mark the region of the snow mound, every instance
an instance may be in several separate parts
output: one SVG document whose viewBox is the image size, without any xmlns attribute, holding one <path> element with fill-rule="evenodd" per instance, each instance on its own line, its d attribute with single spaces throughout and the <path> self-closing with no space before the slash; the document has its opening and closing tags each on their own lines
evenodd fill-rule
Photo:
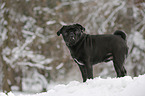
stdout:
<svg viewBox="0 0 145 96">
<path fill-rule="evenodd" d="M 19 96 L 145 96 L 145 75 L 140 75 L 139 77 L 135 77 L 133 78 L 129 76 L 127 76 L 120 78 L 111 78 L 103 79 L 99 77 L 96 78 L 91 80 L 91 79 L 84 83 L 81 83 L 77 81 L 73 81 L 66 85 L 62 84 L 57 85 L 53 88 L 50 90 L 46 92 L 42 93 L 40 93 L 32 95 L 24 95 L 22 94 L 16 96 Z M 8 95 L 4 94 L 5 93 L 0 93 L 0 96 L 15 96 L 11 91 Z"/>
</svg>

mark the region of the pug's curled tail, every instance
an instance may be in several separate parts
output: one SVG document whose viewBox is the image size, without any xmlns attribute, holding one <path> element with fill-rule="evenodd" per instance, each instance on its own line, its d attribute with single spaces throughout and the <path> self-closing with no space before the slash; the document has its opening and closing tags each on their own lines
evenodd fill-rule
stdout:
<svg viewBox="0 0 145 96">
<path fill-rule="evenodd" d="M 117 31 L 114 32 L 114 35 L 122 36 L 120 37 L 124 39 L 125 41 L 126 39 L 126 33 L 122 31 L 117 30 Z"/>
</svg>

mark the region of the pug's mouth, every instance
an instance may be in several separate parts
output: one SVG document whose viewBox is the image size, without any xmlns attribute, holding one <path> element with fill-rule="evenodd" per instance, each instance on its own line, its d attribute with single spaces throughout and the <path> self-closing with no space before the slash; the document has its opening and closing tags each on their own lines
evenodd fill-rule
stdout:
<svg viewBox="0 0 145 96">
<path fill-rule="evenodd" d="M 73 36 L 72 38 L 70 38 L 68 42 L 66 42 L 67 47 L 68 46 L 72 46 L 76 44 L 75 39 Z"/>
</svg>

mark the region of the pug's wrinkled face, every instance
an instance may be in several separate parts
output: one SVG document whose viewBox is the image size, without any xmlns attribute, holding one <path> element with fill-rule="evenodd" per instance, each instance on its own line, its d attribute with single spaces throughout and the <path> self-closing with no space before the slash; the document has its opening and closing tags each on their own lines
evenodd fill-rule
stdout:
<svg viewBox="0 0 145 96">
<path fill-rule="evenodd" d="M 79 24 L 75 24 L 71 25 L 63 26 L 57 33 L 58 37 L 61 33 L 62 35 L 64 40 L 67 46 L 72 46 L 76 44 L 80 39 L 82 35 L 83 31 L 85 31 L 85 28 L 83 27 Z"/>
</svg>

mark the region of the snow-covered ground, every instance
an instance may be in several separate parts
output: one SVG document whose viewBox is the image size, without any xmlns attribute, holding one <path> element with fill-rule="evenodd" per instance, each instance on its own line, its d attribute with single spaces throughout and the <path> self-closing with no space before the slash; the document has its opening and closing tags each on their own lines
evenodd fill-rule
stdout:
<svg viewBox="0 0 145 96">
<path fill-rule="evenodd" d="M 66 85 L 62 84 L 57 85 L 55 86 L 51 89 L 46 92 L 42 93 L 35 94 L 31 95 L 25 95 L 23 94 L 15 95 L 11 92 L 7 95 L 3 93 L 0 93 L 0 96 L 145 96 L 145 75 L 140 75 L 139 77 L 135 77 L 133 78 L 129 76 L 124 77 L 120 78 L 111 78 L 103 79 L 99 77 L 96 78 L 92 80 L 87 80 L 87 82 L 83 83 L 81 83 L 77 81 L 73 81 Z"/>
</svg>

